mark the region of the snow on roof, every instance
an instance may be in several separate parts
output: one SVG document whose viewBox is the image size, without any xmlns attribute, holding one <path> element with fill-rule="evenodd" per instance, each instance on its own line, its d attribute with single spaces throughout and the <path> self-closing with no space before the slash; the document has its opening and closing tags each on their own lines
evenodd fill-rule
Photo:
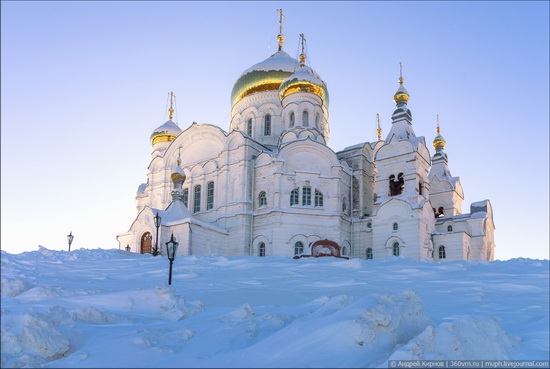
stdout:
<svg viewBox="0 0 550 369">
<path fill-rule="evenodd" d="M 297 70 L 299 66 L 299 62 L 295 59 L 285 52 L 281 50 L 272 55 L 268 58 L 263 61 L 256 64 L 245 70 L 241 75 L 242 76 L 253 71 L 279 71 L 293 72 Z"/>
</svg>

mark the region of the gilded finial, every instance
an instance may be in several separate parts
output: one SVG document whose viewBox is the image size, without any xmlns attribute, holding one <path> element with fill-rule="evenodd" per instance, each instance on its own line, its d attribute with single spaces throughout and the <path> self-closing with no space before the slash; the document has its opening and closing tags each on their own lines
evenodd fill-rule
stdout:
<svg viewBox="0 0 550 369">
<path fill-rule="evenodd" d="M 301 45 L 302 51 L 300 55 L 300 67 L 304 67 L 305 65 L 306 56 L 305 51 L 305 41 L 306 41 L 305 37 L 303 33 L 302 33 L 299 35 L 301 39 Z"/>
<path fill-rule="evenodd" d="M 380 126 L 380 120 L 379 113 L 377 113 L 377 131 L 378 141 L 382 140 L 381 139 L 381 136 L 382 130 Z"/>
<path fill-rule="evenodd" d="M 404 79 L 402 73 L 402 64 L 400 61 L 399 65 L 400 63 L 400 71 L 399 84 L 402 85 L 403 85 L 404 81 Z"/>
<path fill-rule="evenodd" d="M 445 139 L 440 135 L 440 133 L 439 116 L 438 114 L 436 115 L 437 125 L 436 129 L 437 135 L 433 141 L 433 145 L 434 149 L 439 150 L 445 149 L 444 148 L 446 143 Z"/>
<path fill-rule="evenodd" d="M 169 120 L 172 120 L 173 118 L 174 111 L 173 106 L 173 98 L 174 96 L 173 92 L 170 92 L 170 101 L 169 116 Z"/>
<path fill-rule="evenodd" d="M 277 9 L 277 11 L 279 14 L 279 33 L 277 37 L 278 43 L 278 51 L 281 51 L 283 47 L 284 39 L 284 37 L 282 33 L 282 20 L 287 18 L 283 15 L 283 10 L 281 9 Z"/>
</svg>

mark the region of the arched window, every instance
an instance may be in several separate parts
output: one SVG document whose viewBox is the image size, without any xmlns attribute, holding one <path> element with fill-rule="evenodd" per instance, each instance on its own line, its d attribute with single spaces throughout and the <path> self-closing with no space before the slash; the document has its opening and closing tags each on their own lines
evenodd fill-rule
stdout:
<svg viewBox="0 0 550 369">
<path fill-rule="evenodd" d="M 266 193 L 265 191 L 261 191 L 259 195 L 259 205 L 260 207 L 268 205 L 267 204 L 267 200 Z"/>
<path fill-rule="evenodd" d="M 372 248 L 367 248 L 366 251 L 366 259 L 373 259 L 373 252 Z"/>
<path fill-rule="evenodd" d="M 393 255 L 395 256 L 399 256 L 400 253 L 399 244 L 400 243 L 397 242 L 393 243 Z"/>
<path fill-rule="evenodd" d="M 271 134 L 271 115 L 267 114 L 264 118 L 264 136 L 270 136 Z"/>
<path fill-rule="evenodd" d="M 295 243 L 295 247 L 294 254 L 297 255 L 301 255 L 303 253 L 304 247 L 303 243 L 299 241 Z"/>
<path fill-rule="evenodd" d="M 247 126 L 246 129 L 247 135 L 252 136 L 252 118 L 249 118 L 247 122 Z"/>
<path fill-rule="evenodd" d="M 345 196 L 342 201 L 342 212 L 345 213 L 346 213 L 347 209 L 347 199 Z"/>
<path fill-rule="evenodd" d="M 393 230 L 396 231 L 399 229 L 398 223 L 396 222 L 394 222 L 393 225 Z"/>
<path fill-rule="evenodd" d="M 265 255 L 266 250 L 265 243 L 264 244 L 263 242 L 259 244 L 259 248 L 258 249 L 259 253 L 257 254 L 261 257 L 264 257 Z"/>
<path fill-rule="evenodd" d="M 342 248 L 342 255 L 347 255 L 347 248 L 348 247 L 344 246 Z"/>
<path fill-rule="evenodd" d="M 311 188 L 312 187 L 304 186 L 302 190 L 302 206 L 310 206 L 311 204 Z"/>
<path fill-rule="evenodd" d="M 320 115 L 321 114 L 317 113 L 315 119 L 315 124 L 316 128 L 320 130 L 321 129 L 319 125 Z"/>
<path fill-rule="evenodd" d="M 214 182 L 212 181 L 207 183 L 207 199 L 206 210 L 209 210 L 213 208 L 214 200 Z"/>
<path fill-rule="evenodd" d="M 439 259 L 445 259 L 446 257 L 446 253 L 445 248 L 444 246 L 440 246 L 438 250 L 439 252 Z"/>
<path fill-rule="evenodd" d="M 183 191 L 183 202 L 185 206 L 186 207 L 188 208 L 189 193 L 189 189 L 187 188 L 186 187 Z"/>
<path fill-rule="evenodd" d="M 297 189 L 292 190 L 290 196 L 290 206 L 297 205 L 299 205 L 299 188 L 295 188 Z"/>
<path fill-rule="evenodd" d="M 316 189 L 315 192 L 315 206 L 318 207 L 322 207 L 323 205 L 323 194 L 321 192 Z"/>
<path fill-rule="evenodd" d="M 396 175 L 391 175 L 389 178 L 389 182 L 390 196 L 394 196 L 402 194 L 404 190 L 404 177 L 403 173 L 399 173 L 396 181 L 395 176 Z"/>
<path fill-rule="evenodd" d="M 294 127 L 295 123 L 295 114 L 296 113 L 292 112 L 290 114 L 290 127 Z"/>
<path fill-rule="evenodd" d="M 302 115 L 302 124 L 304 127 L 308 127 L 309 125 L 309 116 L 308 111 L 304 111 Z"/>
<path fill-rule="evenodd" d="M 200 211 L 201 195 L 201 185 L 196 185 L 194 188 L 194 203 L 193 212 L 195 213 Z"/>
<path fill-rule="evenodd" d="M 444 215 L 444 209 L 443 207 L 439 207 L 437 214 L 436 212 L 437 217 L 443 217 Z"/>
<path fill-rule="evenodd" d="M 453 230 L 453 229 L 452 225 L 448 225 L 447 227 L 447 231 L 450 232 L 454 231 Z"/>
</svg>

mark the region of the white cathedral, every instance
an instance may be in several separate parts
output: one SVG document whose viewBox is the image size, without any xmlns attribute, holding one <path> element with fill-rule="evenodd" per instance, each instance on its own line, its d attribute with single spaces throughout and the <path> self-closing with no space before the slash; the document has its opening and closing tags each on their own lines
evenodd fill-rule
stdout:
<svg viewBox="0 0 550 369">
<path fill-rule="evenodd" d="M 151 136 L 152 152 L 146 181 L 137 190 L 137 215 L 127 232 L 117 235 L 119 247 L 139 253 L 166 253 L 165 245 L 172 235 L 179 244 L 178 255 L 312 256 L 314 244 L 322 239 L 339 246 L 338 254 L 346 257 L 374 259 L 398 256 L 424 261 L 493 260 L 495 247 L 492 209 L 489 199 L 470 204 L 470 213 L 462 213 L 463 191 L 459 178 L 451 176 L 439 126 L 433 144 L 435 152 L 431 157 L 424 137 L 414 135 L 408 95 L 402 75 L 394 98 L 396 108 L 392 116 L 392 126 L 384 141 L 378 128 L 378 141 L 360 143 L 335 153 L 329 146 L 329 98 L 327 86 L 318 73 L 305 64 L 304 38 L 301 34 L 302 52 L 297 60 L 283 51 L 282 12 L 280 10 L 278 51 L 265 60 L 245 70 L 237 80 L 231 94 L 231 119 L 228 132 L 215 125 L 194 123 L 183 131 L 173 120 L 173 106 L 170 100 L 169 120 L 154 130 Z"/>
</svg>

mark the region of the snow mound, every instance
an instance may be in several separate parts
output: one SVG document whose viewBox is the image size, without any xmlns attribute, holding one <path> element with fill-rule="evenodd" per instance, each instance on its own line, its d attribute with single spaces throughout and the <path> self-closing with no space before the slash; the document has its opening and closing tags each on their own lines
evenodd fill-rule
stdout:
<svg viewBox="0 0 550 369">
<path fill-rule="evenodd" d="M 14 315 L 3 315 L 1 326 L 1 342 L 2 350 L 1 367 L 18 367 L 27 366 L 34 367 L 62 357 L 68 354 L 71 347 L 70 340 L 66 337 L 71 337 L 71 332 L 74 326 L 74 322 L 66 310 L 58 306 L 53 306 L 43 313 L 32 310 L 26 313 Z"/>
<path fill-rule="evenodd" d="M 502 329 L 498 321 L 494 318 L 487 318 L 468 317 L 458 319 L 452 322 L 445 322 L 434 328 L 431 324 L 423 332 L 392 354 L 388 360 L 467 360 L 473 358 L 483 358 L 487 360 L 507 360 L 513 358 L 512 353 L 521 338 L 511 336 Z"/>
<path fill-rule="evenodd" d="M 24 280 L 20 279 L 5 277 L 7 276 L 2 275 L 0 281 L 0 294 L 2 297 L 6 296 L 13 297 L 17 296 L 28 290 L 34 287 L 28 283 Z"/>
</svg>

